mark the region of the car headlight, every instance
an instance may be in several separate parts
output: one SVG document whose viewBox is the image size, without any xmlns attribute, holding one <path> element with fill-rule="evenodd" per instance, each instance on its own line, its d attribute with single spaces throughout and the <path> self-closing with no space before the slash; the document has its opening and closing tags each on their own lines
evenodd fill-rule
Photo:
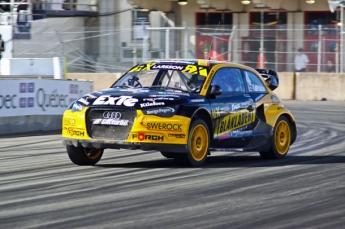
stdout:
<svg viewBox="0 0 345 229">
<path fill-rule="evenodd" d="M 178 106 L 167 106 L 165 107 L 157 107 L 149 109 L 143 110 L 143 113 L 146 115 L 155 115 L 161 117 L 172 117 L 176 113 Z"/>
<path fill-rule="evenodd" d="M 84 106 L 79 103 L 76 101 L 72 102 L 67 108 L 67 110 L 70 110 L 71 108 L 72 112 L 78 112 L 82 110 L 83 110 Z"/>
</svg>

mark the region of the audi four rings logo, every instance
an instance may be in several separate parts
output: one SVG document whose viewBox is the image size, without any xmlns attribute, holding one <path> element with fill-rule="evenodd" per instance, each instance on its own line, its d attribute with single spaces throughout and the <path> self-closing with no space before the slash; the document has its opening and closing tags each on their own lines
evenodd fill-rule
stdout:
<svg viewBox="0 0 345 229">
<path fill-rule="evenodd" d="M 105 111 L 103 114 L 103 118 L 108 119 L 115 119 L 117 120 L 121 118 L 121 114 L 120 112 L 110 111 Z"/>
</svg>

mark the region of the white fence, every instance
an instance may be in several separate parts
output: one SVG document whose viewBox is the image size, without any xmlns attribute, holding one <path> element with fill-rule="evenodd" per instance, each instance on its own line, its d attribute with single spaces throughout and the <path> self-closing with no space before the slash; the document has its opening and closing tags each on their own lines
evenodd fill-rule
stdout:
<svg viewBox="0 0 345 229">
<path fill-rule="evenodd" d="M 26 116 L 33 115 L 62 115 L 71 102 L 75 101 L 76 99 L 85 94 L 93 91 L 93 82 L 70 81 L 60 80 L 24 79 L 26 80 L 1 80 L 0 89 L 0 117 Z"/>
</svg>

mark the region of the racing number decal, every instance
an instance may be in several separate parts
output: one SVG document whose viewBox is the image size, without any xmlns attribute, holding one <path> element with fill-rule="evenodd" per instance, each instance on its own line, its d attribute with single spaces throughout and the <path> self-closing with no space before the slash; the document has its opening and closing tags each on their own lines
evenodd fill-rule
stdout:
<svg viewBox="0 0 345 229">
<path fill-rule="evenodd" d="M 193 74 L 197 74 L 199 73 L 199 75 L 204 76 L 206 77 L 207 75 L 207 68 L 202 66 L 188 65 L 186 65 L 185 69 L 180 72 L 187 72 Z M 198 71 L 199 69 L 199 72 Z"/>
<path fill-rule="evenodd" d="M 151 70 L 151 67 L 155 65 L 156 64 L 152 64 L 148 63 L 147 64 L 141 65 L 134 68 L 128 71 L 130 72 L 143 71 L 147 70 Z"/>
</svg>

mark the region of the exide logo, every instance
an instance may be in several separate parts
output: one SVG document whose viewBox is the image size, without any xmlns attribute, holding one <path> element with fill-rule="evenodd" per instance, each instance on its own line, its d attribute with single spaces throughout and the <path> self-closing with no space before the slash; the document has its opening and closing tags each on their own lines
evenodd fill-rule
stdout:
<svg viewBox="0 0 345 229">
<path fill-rule="evenodd" d="M 124 104 L 122 105 L 130 107 L 134 106 L 137 101 L 138 103 L 138 99 L 132 98 L 132 96 L 128 96 L 112 97 L 109 95 L 102 95 L 94 101 L 93 105 L 116 105 L 118 106 Z"/>
</svg>

